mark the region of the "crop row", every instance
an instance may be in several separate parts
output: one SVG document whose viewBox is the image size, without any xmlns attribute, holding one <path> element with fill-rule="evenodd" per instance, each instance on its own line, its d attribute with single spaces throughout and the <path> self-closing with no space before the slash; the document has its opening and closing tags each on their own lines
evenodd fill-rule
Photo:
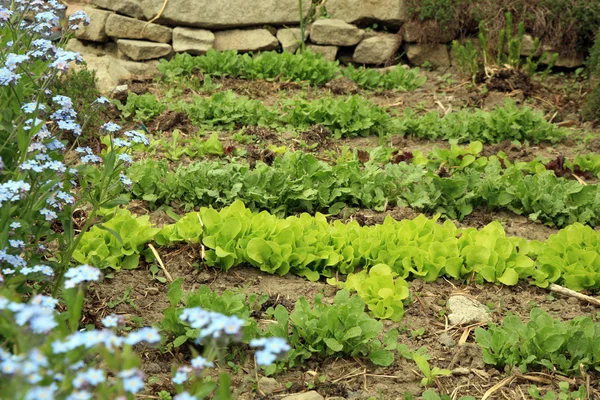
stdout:
<svg viewBox="0 0 600 400">
<path fill-rule="evenodd" d="M 327 61 L 318 54 L 309 52 L 294 54 L 290 53 L 264 52 L 253 56 L 248 54 L 239 54 L 235 51 L 227 51 L 219 52 L 212 49 L 205 55 L 195 57 L 188 54 L 178 54 L 170 60 L 162 60 L 158 68 L 167 81 L 174 81 L 201 73 L 217 77 L 227 77 L 254 80 L 306 82 L 311 85 L 321 86 L 343 75 L 365 89 L 392 89 L 402 91 L 409 91 L 420 87 L 427 79 L 420 74 L 418 68 L 407 70 L 401 66 L 381 72 L 368 68 L 358 68 L 350 67 L 342 69 L 337 61 L 333 62 Z"/>
<path fill-rule="evenodd" d="M 511 100 L 489 112 L 480 109 L 456 111 L 442 116 L 435 110 L 420 116 L 408 109 L 402 115 L 394 115 L 387 110 L 359 96 L 350 96 L 346 98 L 322 98 L 310 101 L 301 98 L 285 100 L 269 108 L 261 102 L 227 91 L 217 93 L 209 97 L 195 97 L 189 102 L 166 99 L 161 101 L 151 94 L 139 96 L 131 93 L 125 105 L 117 104 L 123 114 L 145 122 L 159 115 L 167 108 L 185 113 L 193 124 L 201 128 L 216 129 L 230 129 L 246 126 L 258 126 L 302 130 L 318 124 L 328 128 L 335 138 L 377 135 L 409 135 L 432 140 L 437 139 L 467 142 L 478 140 L 487 143 L 498 143 L 503 141 L 558 142 L 568 135 L 568 131 L 545 120 L 542 114 L 525 107 L 518 108 Z"/>
<path fill-rule="evenodd" d="M 385 264 L 401 278 L 420 278 L 431 282 L 441 276 L 514 285 L 521 279 L 543 287 L 551 283 L 560 283 L 574 290 L 600 289 L 600 233 L 580 224 L 574 224 L 551 236 L 545 242 L 531 241 L 516 237 L 507 237 L 500 223 L 494 221 L 480 230 L 473 228 L 459 229 L 450 221 L 441 224 L 422 215 L 412 220 L 397 221 L 388 217 L 381 225 L 361 226 L 355 221 L 346 224 L 336 221 L 329 223 L 323 214 L 292 216 L 282 219 L 266 212 L 254 213 L 241 202 L 237 201 L 219 211 L 209 208 L 201 208 L 199 212 L 188 213 L 174 224 L 166 225 L 160 230 L 153 228 L 146 217 L 135 218 L 126 211 L 121 211 L 100 227 L 94 227 L 85 234 L 74 257 L 79 262 L 93 262 L 99 266 L 122 267 L 125 260 L 127 269 L 137 267 L 137 260 L 126 259 L 140 256 L 146 242 L 153 240 L 159 245 L 167 245 L 179 242 L 203 243 L 203 262 L 227 270 L 237 265 L 248 264 L 270 274 L 294 273 L 312 280 L 332 276 L 336 271 L 345 274 L 353 273 L 356 269 Z"/>
<path fill-rule="evenodd" d="M 132 192 L 134 197 L 148 201 L 153 205 L 178 204 L 189 210 L 201 206 L 226 206 L 239 199 L 254 211 L 266 210 L 277 215 L 287 215 L 299 212 L 324 212 L 336 215 L 344 206 L 383 210 L 388 206 L 409 206 L 426 213 L 439 213 L 446 217 L 460 220 L 471 213 L 475 207 L 509 210 L 549 225 L 561 227 L 577 222 L 596 226 L 600 221 L 600 187 L 596 184 L 582 185 L 578 181 L 557 177 L 553 171 L 535 168 L 533 164 L 513 165 L 496 157 L 462 157 L 462 162 L 468 164 L 455 169 L 450 167 L 451 173 L 441 174 L 439 170 L 429 168 L 423 159 L 414 158 L 415 164 L 389 162 L 381 167 L 374 159 L 364 164 L 358 158 L 333 165 L 318 160 L 310 154 L 295 152 L 276 158 L 271 166 L 260 162 L 252 169 L 248 164 L 226 163 L 219 161 L 198 161 L 172 171 L 167 161 L 146 160 L 132 165 L 128 174 L 133 183 Z M 524 174 L 524 168 L 533 169 L 534 174 Z"/>
</svg>

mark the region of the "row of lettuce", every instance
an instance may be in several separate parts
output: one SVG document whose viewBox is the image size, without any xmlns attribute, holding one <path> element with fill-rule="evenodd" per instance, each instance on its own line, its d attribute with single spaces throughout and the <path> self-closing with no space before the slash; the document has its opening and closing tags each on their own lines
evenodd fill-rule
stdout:
<svg viewBox="0 0 600 400">
<path fill-rule="evenodd" d="M 542 287 L 555 282 L 575 290 L 600 288 L 600 233 L 581 224 L 573 224 L 542 242 L 507 236 L 500 223 L 494 221 L 480 230 L 473 228 L 458 228 L 450 221 L 441 224 L 422 215 L 412 220 L 397 221 L 389 217 L 381 224 L 372 226 L 361 226 L 355 221 L 346 224 L 339 221 L 329 222 L 323 214 L 292 216 L 283 219 L 266 212 L 254 213 L 239 200 L 219 211 L 212 208 L 204 208 L 187 214 L 176 222 L 159 228 L 151 226 L 148 216 L 135 217 L 127 210 L 119 210 L 103 225 L 94 227 L 85 234 L 74 256 L 77 261 L 116 269 L 137 267 L 141 253 L 151 258 L 144 245 L 152 241 L 161 246 L 185 243 L 202 245 L 202 262 L 226 270 L 239 265 L 251 265 L 267 273 L 282 275 L 292 273 L 312 280 L 334 276 L 336 272 L 346 274 L 384 264 L 401 278 L 420 278 L 429 282 L 441 277 L 516 285 L 521 279 Z"/>
<path fill-rule="evenodd" d="M 507 140 L 537 142 L 559 142 L 569 135 L 570 131 L 547 121 L 542 114 L 527 107 L 519 107 L 508 98 L 504 104 L 488 112 L 480 109 L 455 111 L 442 115 L 435 110 L 421 115 L 408 108 L 401 115 L 389 107 L 379 106 L 360 96 L 352 96 L 336 98 L 329 97 L 310 100 L 299 98 L 283 100 L 269 107 L 259 100 L 237 95 L 230 91 L 222 91 L 208 97 L 196 96 L 186 101 L 171 95 L 159 100 L 154 94 L 137 95 L 131 91 L 125 104 L 116 103 L 124 117 L 137 121 L 148 122 L 168 110 L 184 113 L 194 125 L 202 129 L 230 129 L 253 126 L 300 131 L 318 125 L 326 127 L 335 138 L 366 136 L 408 135 L 429 140 L 449 140 L 461 143 L 479 140 L 485 143 L 497 143 Z"/>
<path fill-rule="evenodd" d="M 204 55 L 195 57 L 188 54 L 178 54 L 169 60 L 162 60 L 158 67 L 167 82 L 175 82 L 180 83 L 199 74 L 204 74 L 216 77 L 227 77 L 252 80 L 258 80 L 306 83 L 313 86 L 322 86 L 335 79 L 343 76 L 354 82 L 363 89 L 375 90 L 390 89 L 401 91 L 410 91 L 416 89 L 425 83 L 426 77 L 420 74 L 418 68 L 409 69 L 399 66 L 381 71 L 363 67 L 357 68 L 351 67 L 341 69 L 338 61 L 327 61 L 318 54 L 309 52 L 303 52 L 298 54 L 270 52 L 263 52 L 255 55 L 245 54 L 239 54 L 235 51 L 218 51 L 211 49 Z"/>
<path fill-rule="evenodd" d="M 266 210 L 276 215 L 284 216 L 300 212 L 322 212 L 335 215 L 345 208 L 367 208 L 381 211 L 393 206 L 408 206 L 425 213 L 438 213 L 447 218 L 462 220 L 476 208 L 511 211 L 551 226 L 562 227 L 577 222 L 594 226 L 600 223 L 600 191 L 598 183 L 584 184 L 580 180 L 557 177 L 555 171 L 546 169 L 546 164 L 539 160 L 511 163 L 500 153 L 491 157 L 479 156 L 481 144 L 473 144 L 467 148 L 436 149 L 426 156 L 419 152 L 408 155 L 399 154 L 385 148 L 378 148 L 367 154 L 368 160 L 359 160 L 359 154 L 332 165 L 304 152 L 292 152 L 276 158 L 270 165 L 258 161 L 253 168 L 248 163 L 228 162 L 223 160 L 197 161 L 184 166 L 173 167 L 165 160 L 144 160 L 132 165 L 128 174 L 133 183 L 132 194 L 134 198 L 148 201 L 152 207 L 164 205 L 181 207 L 188 210 L 203 206 L 224 207 L 239 199 L 254 211 Z M 598 156 L 582 156 L 563 164 L 564 172 L 574 167 L 598 174 Z M 399 156 L 408 162 L 398 160 Z"/>
</svg>

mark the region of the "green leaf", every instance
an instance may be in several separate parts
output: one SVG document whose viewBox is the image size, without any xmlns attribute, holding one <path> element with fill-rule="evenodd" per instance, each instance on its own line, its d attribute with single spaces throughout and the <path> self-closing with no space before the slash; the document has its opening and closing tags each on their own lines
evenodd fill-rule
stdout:
<svg viewBox="0 0 600 400">
<path fill-rule="evenodd" d="M 335 339 L 331 338 L 325 338 L 323 339 L 328 348 L 329 348 L 335 352 L 340 352 L 343 350 L 344 346 Z"/>
<path fill-rule="evenodd" d="M 362 330 L 360 327 L 356 326 L 355 326 L 346 331 L 346 332 L 341 340 L 346 341 L 350 339 L 358 337 L 362 334 Z"/>
<path fill-rule="evenodd" d="M 498 279 L 499 282 L 505 285 L 507 285 L 512 286 L 517 284 L 519 279 L 519 276 L 515 270 L 511 268 L 507 268 L 502 275 Z"/>
<path fill-rule="evenodd" d="M 391 365 L 394 361 L 394 356 L 392 352 L 388 350 L 383 349 L 379 349 L 374 351 L 369 354 L 369 359 L 375 364 L 381 366 L 387 366 Z"/>
<path fill-rule="evenodd" d="M 185 335 L 182 335 L 178 337 L 173 341 L 173 345 L 175 348 L 179 347 L 185 343 L 189 338 Z"/>
<path fill-rule="evenodd" d="M 168 299 L 172 307 L 176 307 L 180 302 L 183 297 L 184 293 L 182 287 L 184 280 L 183 278 L 178 278 L 172 282 L 169 286 L 168 295 Z"/>
</svg>

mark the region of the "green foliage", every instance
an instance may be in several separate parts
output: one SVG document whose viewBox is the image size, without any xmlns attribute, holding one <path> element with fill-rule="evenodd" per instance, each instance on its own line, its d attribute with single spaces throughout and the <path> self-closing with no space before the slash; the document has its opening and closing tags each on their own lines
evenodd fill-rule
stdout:
<svg viewBox="0 0 600 400">
<path fill-rule="evenodd" d="M 478 282 L 500 282 L 511 285 L 516 283 L 515 276 L 524 278 L 538 274 L 531 259 L 527 257 L 529 246 L 526 240 L 507 236 L 499 223 L 492 223 L 480 231 L 473 228 L 459 231 L 450 221 L 440 225 L 422 215 L 414 220 L 396 221 L 388 217 L 383 224 L 370 227 L 361 227 L 356 223 L 342 224 L 337 221 L 330 225 L 322 214 L 318 214 L 314 217 L 304 214 L 299 217 L 280 219 L 266 213 L 253 214 L 239 202 L 219 211 L 201 208 L 199 221 L 191 217 L 185 224 L 203 224 L 202 242 L 206 250 L 205 258 L 207 265 L 218 266 L 226 270 L 242 263 L 253 265 L 265 272 L 283 275 L 291 272 L 315 281 L 321 276 L 332 277 L 334 268 L 343 273 L 350 273 L 359 266 L 369 268 L 379 264 L 386 264 L 402 278 L 419 277 L 427 281 L 433 281 L 443 274 L 455 278 L 469 277 Z M 158 236 L 165 243 L 174 231 L 166 226 Z M 400 300 L 406 297 L 406 292 L 401 288 L 393 295 Z M 377 299 L 370 298 L 370 304 L 377 304 Z M 186 232 L 194 231 L 192 227 L 187 227 Z M 385 293 L 377 293 L 384 298 Z"/>
<path fill-rule="evenodd" d="M 447 26 L 453 19 L 456 0 L 420 0 L 418 16 L 421 21 L 428 20 L 433 20 L 437 21 L 442 29 L 446 28 Z"/>
<path fill-rule="evenodd" d="M 271 166 L 258 161 L 252 170 L 248 164 L 225 163 L 218 161 L 200 161 L 170 171 L 166 161 L 147 160 L 133 165 L 128 174 L 134 183 L 132 190 L 135 197 L 149 201 L 154 205 L 178 203 L 187 209 L 210 205 L 221 207 L 240 199 L 254 211 L 267 210 L 274 214 L 283 215 L 305 211 L 310 212 L 319 211 L 336 214 L 346 205 L 383 210 L 385 204 L 395 204 L 409 183 L 416 184 L 424 175 L 422 167 L 406 164 L 389 164 L 382 168 L 376 163 L 363 164 L 356 158 L 333 165 L 318 160 L 310 154 L 295 152 L 277 158 Z"/>
<path fill-rule="evenodd" d="M 248 54 L 241 55 L 234 51 L 225 51 L 221 52 L 211 49 L 206 55 L 195 57 L 185 54 L 178 54 L 171 61 L 161 60 L 159 68 L 167 80 L 172 81 L 180 77 L 190 76 L 197 71 L 213 76 L 272 81 L 276 80 L 302 82 L 307 82 L 312 85 L 321 86 L 333 79 L 340 74 L 338 63 L 326 61 L 319 54 L 304 52 L 298 54 L 270 52 L 262 52 L 253 57 Z"/>
<path fill-rule="evenodd" d="M 191 103 L 180 102 L 176 107 L 179 111 L 185 112 L 192 122 L 197 126 L 216 128 L 232 129 L 237 126 L 268 126 L 273 124 L 275 120 L 275 116 L 274 112 L 268 109 L 261 101 L 250 99 L 244 96 L 237 96 L 230 91 L 216 93 L 209 98 L 199 97 L 194 97 Z"/>
<path fill-rule="evenodd" d="M 127 119 L 131 117 L 136 121 L 147 122 L 156 117 L 166 110 L 166 105 L 164 104 L 153 95 L 149 93 L 146 93 L 141 96 L 129 91 L 126 103 L 123 105 L 119 100 L 113 100 L 121 113 L 122 118 Z"/>
<path fill-rule="evenodd" d="M 550 236 L 543 244 L 537 257 L 537 263 L 542 274 L 540 277 L 544 282 L 561 284 L 571 289 L 579 291 L 585 288 L 596 290 L 600 288 L 600 233 L 589 227 L 576 223 Z"/>
<path fill-rule="evenodd" d="M 83 133 L 79 140 L 89 140 L 88 132 L 95 132 L 105 121 L 95 104 L 96 99 L 101 96 L 96 86 L 96 72 L 93 70 L 88 70 L 85 65 L 77 70 L 71 71 L 53 82 L 53 86 L 51 89 L 53 93 L 59 93 L 70 98 L 73 102 L 73 108 L 77 111 L 78 115 L 77 119 L 79 123 L 83 128 Z"/>
<path fill-rule="evenodd" d="M 400 91 L 411 91 L 416 89 L 425 83 L 427 78 L 419 74 L 419 68 L 409 69 L 409 70 L 400 65 L 391 70 L 382 73 L 374 69 L 361 67 L 359 68 L 349 65 L 344 71 L 344 75 L 351 80 L 355 82 L 362 88 L 371 90 L 376 89 L 392 89 Z"/>
<path fill-rule="evenodd" d="M 533 385 L 529 387 L 528 392 L 532 399 L 537 400 L 582 400 L 587 398 L 587 392 L 585 386 L 581 386 L 575 391 L 570 391 L 570 387 L 569 383 L 565 382 L 558 382 L 559 392 L 557 393 L 553 391 L 547 391 L 543 396 L 537 386 Z"/>
<path fill-rule="evenodd" d="M 596 77 L 600 80 L 600 30 L 596 36 L 596 38 L 593 47 L 591 48 L 589 57 L 586 64 L 590 72 L 590 76 Z"/>
<path fill-rule="evenodd" d="M 247 70 L 243 71 L 242 77 L 246 79 L 271 81 L 276 80 L 300 82 L 308 82 L 312 85 L 317 86 L 322 86 L 336 77 L 341 73 L 337 61 L 333 62 L 324 60 L 320 54 L 309 52 L 303 52 L 298 54 L 269 52 L 264 52 L 256 55 L 252 60 L 252 64 Z"/>
<path fill-rule="evenodd" d="M 535 308 L 531 310 L 529 323 L 523 323 L 517 315 L 509 314 L 504 318 L 502 326 L 491 324 L 487 330 L 480 328 L 476 328 L 476 340 L 483 351 L 483 359 L 485 363 L 509 369 L 516 366 L 520 368 L 523 373 L 528 370 L 545 368 L 565 374 L 578 376 L 582 371 L 595 370 L 600 370 L 600 324 L 594 322 L 588 317 L 578 317 L 566 323 L 555 319 L 542 310 Z"/>
<path fill-rule="evenodd" d="M 596 37 L 596 39 L 590 53 L 589 59 L 587 61 L 587 65 L 590 71 L 590 82 L 592 85 L 592 90 L 586 95 L 586 102 L 582 111 L 583 119 L 590 121 L 600 121 L 600 30 Z"/>
<path fill-rule="evenodd" d="M 247 342 L 259 334 L 257 322 L 249 315 L 267 299 L 263 296 L 252 294 L 247 296 L 243 293 L 227 290 L 221 293 L 214 292 L 208 286 L 203 285 L 194 292 L 184 292 L 182 288 L 183 278 L 174 281 L 169 285 L 168 298 L 171 306 L 163 311 L 164 317 L 159 327 L 173 338 L 173 346 L 178 347 L 189 341 L 197 339 L 200 330 L 191 328 L 187 322 L 181 321 L 179 317 L 183 309 L 197 307 L 229 316 L 235 315 L 247 321 L 243 329 L 243 340 Z"/>
<path fill-rule="evenodd" d="M 586 98 L 586 102 L 582 110 L 582 115 L 585 120 L 590 121 L 596 121 L 600 119 L 600 79 L 593 83 L 593 88 L 590 93 L 587 94 Z"/>
<path fill-rule="evenodd" d="M 477 108 L 472 112 L 465 110 L 450 113 L 440 118 L 439 113 L 434 111 L 428 113 L 423 116 L 417 116 L 412 110 L 407 110 L 404 115 L 399 121 L 400 131 L 421 138 L 450 140 L 461 143 L 478 140 L 487 143 L 498 143 L 506 140 L 529 141 L 534 143 L 547 142 L 558 142 L 568 135 L 564 128 L 559 128 L 544 119 L 542 114 L 526 107 L 519 108 L 511 101 L 507 99 L 503 107 L 499 106 L 492 111 L 485 111 Z"/>
<path fill-rule="evenodd" d="M 560 128 L 545 120 L 542 114 L 526 107 L 519 108 L 511 101 L 507 99 L 504 106 L 499 106 L 490 112 L 477 109 L 472 111 L 464 110 L 453 112 L 441 117 L 438 112 L 432 111 L 420 117 L 408 108 L 402 116 L 392 116 L 383 108 L 360 96 L 350 96 L 346 98 L 322 98 L 310 101 L 302 99 L 286 100 L 280 105 L 267 108 L 261 101 L 250 99 L 244 96 L 237 96 L 231 91 L 215 93 L 211 98 L 195 97 L 191 103 L 179 102 L 174 108 L 179 111 L 185 112 L 194 124 L 202 127 L 231 129 L 235 127 L 254 126 L 283 127 L 297 129 L 306 129 L 317 124 L 327 127 L 336 138 L 375 135 L 408 134 L 427 139 L 440 139 L 458 142 L 481 141 L 485 143 L 498 143 L 505 140 L 528 141 L 535 143 L 548 142 L 558 142 L 567 136 L 568 130 Z"/>
<path fill-rule="evenodd" d="M 306 82 L 314 86 L 322 86 L 341 75 L 345 75 L 365 89 L 393 89 L 403 91 L 414 90 L 423 84 L 426 78 L 419 75 L 418 69 L 406 70 L 400 66 L 393 70 L 385 73 L 380 73 L 374 70 L 362 68 L 356 69 L 352 67 L 342 71 L 337 61 L 331 62 L 324 59 L 317 53 L 304 51 L 294 54 L 287 52 L 279 53 L 272 51 L 259 53 L 253 56 L 246 54 L 239 54 L 235 51 L 225 51 L 221 52 L 211 49 L 206 55 L 195 57 L 185 54 L 178 54 L 169 61 L 161 60 L 159 69 L 167 81 L 175 81 L 181 78 L 191 77 L 198 72 L 211 76 L 230 77 L 253 80 Z"/>
<path fill-rule="evenodd" d="M 364 164 L 355 158 L 332 166 L 301 152 L 289 153 L 275 160 L 271 166 L 259 162 L 253 170 L 246 164 L 224 163 L 217 161 L 201 161 L 170 171 L 167 162 L 150 160 L 132 165 L 129 175 L 133 182 L 132 192 L 135 197 L 149 201 L 154 205 L 177 204 L 187 209 L 209 205 L 221 208 L 239 199 L 254 211 L 267 210 L 279 216 L 305 211 L 338 214 L 345 206 L 369 208 L 380 210 L 387 206 L 408 206 L 429 213 L 439 213 L 445 217 L 459 220 L 470 214 L 475 207 L 508 210 L 551 226 L 563 227 L 578 222 L 594 226 L 600 222 L 600 186 L 596 184 L 582 185 L 575 181 L 557 177 L 539 161 L 511 164 L 503 156 L 477 157 L 482 145 L 474 142 L 468 150 L 454 146 L 447 150 L 435 149 L 428 159 L 416 151 L 412 164 L 403 163 L 380 166 L 378 158 L 385 159 L 373 152 L 371 161 Z M 599 173 L 597 157 L 581 157 L 574 160 L 584 169 Z M 450 172 L 440 176 L 441 165 Z"/>
<path fill-rule="evenodd" d="M 291 366 L 300 365 L 314 354 L 318 354 L 322 357 L 337 356 L 368 357 L 375 365 L 387 366 L 392 364 L 397 341 L 397 331 L 391 331 L 386 334 L 382 344 L 377 338 L 384 328 L 382 323 L 369 317 L 364 311 L 365 303 L 357 296 L 350 297 L 348 291 L 342 290 L 337 293 L 332 304 L 326 304 L 322 302 L 323 295 L 317 295 L 314 300 L 314 307 L 310 306 L 307 300 L 303 297 L 297 301 L 293 312 L 289 316 L 286 309 L 280 305 L 270 311 L 277 320 L 277 324 L 270 324 L 268 330 L 273 336 L 282 335 L 286 336 L 293 349 L 288 355 L 286 360 Z"/>
<path fill-rule="evenodd" d="M 474 46 L 472 42 L 467 40 L 463 45 L 455 39 L 452 43 L 453 52 L 460 70 L 463 74 L 470 76 L 475 81 L 476 76 L 482 71 L 489 77 L 489 67 L 508 68 L 525 72 L 529 77 L 537 71 L 539 64 L 543 61 L 549 64 L 545 72 L 548 73 L 558 58 L 558 53 L 550 54 L 546 52 L 539 54 L 540 42 L 539 38 L 534 39 L 533 47 L 524 62 L 522 56 L 525 31 L 525 24 L 522 20 L 518 25 L 517 32 L 513 34 L 513 18 L 511 12 L 505 12 L 505 18 L 506 22 L 505 27 L 499 30 L 495 49 L 491 47 L 486 26 L 487 20 L 480 20 L 478 31 L 479 46 Z"/>
<path fill-rule="evenodd" d="M 116 210 L 113 216 L 104 223 L 94 225 L 89 231 L 84 233 L 78 246 L 73 254 L 73 259 L 82 264 L 89 264 L 99 268 L 111 267 L 116 270 L 123 269 L 133 269 L 138 266 L 140 255 L 151 256 L 149 252 L 144 250 L 144 245 L 151 240 L 160 229 L 152 227 L 148 216 L 135 217 L 128 210 Z"/>
<path fill-rule="evenodd" d="M 368 270 L 364 270 L 356 274 L 349 274 L 345 282 L 339 282 L 333 278 L 329 279 L 328 283 L 336 285 L 349 291 L 355 291 L 358 295 L 367 305 L 372 314 L 377 318 L 384 319 L 390 319 L 396 322 L 400 321 L 404 314 L 404 306 L 403 302 L 409 298 L 409 287 L 407 282 L 401 278 L 397 278 L 397 274 L 392 271 L 390 267 L 384 264 L 378 264 Z"/>
<path fill-rule="evenodd" d="M 318 124 L 322 125 L 330 129 L 335 138 L 375 135 L 383 135 L 390 132 L 392 128 L 392 119 L 386 111 L 360 96 L 351 96 L 346 99 L 323 98 L 311 101 L 299 99 L 284 101 L 283 109 L 284 115 L 282 119 L 284 123 L 303 129 Z"/>
<path fill-rule="evenodd" d="M 436 378 L 440 376 L 449 376 L 451 373 L 451 371 L 446 369 L 441 369 L 437 367 L 431 368 L 428 362 L 428 359 L 422 355 L 415 353 L 412 357 L 420 371 L 422 372 L 424 376 L 421 381 L 421 385 L 426 387 L 434 384 Z"/>
<path fill-rule="evenodd" d="M 207 155 L 222 156 L 224 153 L 223 146 L 218 137 L 218 133 L 214 133 L 206 140 L 196 137 L 185 139 L 180 137 L 181 132 L 176 128 L 171 134 L 171 140 L 162 139 L 152 140 L 146 152 L 150 154 L 160 153 L 168 159 L 172 161 L 178 161 L 183 155 L 193 158 L 201 158 Z"/>
</svg>

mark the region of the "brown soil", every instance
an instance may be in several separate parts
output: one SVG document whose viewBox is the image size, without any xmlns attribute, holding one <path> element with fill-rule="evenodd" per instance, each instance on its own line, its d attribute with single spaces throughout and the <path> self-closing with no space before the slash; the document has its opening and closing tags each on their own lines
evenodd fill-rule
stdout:
<svg viewBox="0 0 600 400">
<path fill-rule="evenodd" d="M 401 329 L 400 342 L 414 349 L 426 345 L 431 365 L 455 370 L 453 376 L 436 379 L 434 388 L 443 393 L 482 398 L 484 393 L 505 380 L 506 373 L 484 364 L 480 350 L 474 342 L 473 328 L 449 326 L 446 319 L 445 301 L 454 293 L 468 294 L 488 307 L 495 321 L 500 321 L 509 311 L 526 318 L 535 304 L 563 321 L 579 316 L 596 316 L 597 311 L 589 305 L 555 295 L 550 296 L 548 291 L 522 283 L 514 287 L 485 285 L 441 279 L 430 284 L 417 280 L 410 282 L 412 299 L 400 324 L 385 321 L 385 328 Z M 362 359 L 313 358 L 303 366 L 290 369 L 275 377 L 279 383 L 290 385 L 267 397 L 245 385 L 241 399 L 261 398 L 279 399 L 286 394 L 300 392 L 313 388 L 326 397 L 340 396 L 346 399 L 390 399 L 403 398 L 405 391 L 419 396 L 424 389 L 420 384 L 421 377 L 414 363 L 398 356 L 393 365 L 385 368 L 377 367 Z M 398 114 L 408 107 L 423 112 L 434 110 L 446 112 L 468 106 L 481 106 L 485 100 L 480 91 L 455 75 L 441 76 L 425 71 L 429 80 L 420 90 L 404 93 L 391 91 L 367 92 L 344 80 L 337 80 L 322 88 L 312 88 L 293 83 L 244 81 L 230 78 L 214 79 L 220 90 L 231 90 L 271 105 L 286 97 L 299 96 L 310 99 L 333 95 L 344 96 L 357 93 Z M 250 267 L 237 267 L 225 272 L 207 267 L 201 257 L 202 249 L 195 246 L 157 249 L 172 279 L 184 278 L 183 289 L 190 292 L 205 284 L 218 293 L 228 289 L 269 295 L 269 300 L 254 315 L 262 328 L 270 323 L 265 308 L 279 304 L 290 310 L 302 295 L 310 301 L 321 292 L 330 300 L 336 289 L 323 281 L 311 282 L 299 277 L 268 275 Z M 160 323 L 164 309 L 170 306 L 167 297 L 168 285 L 152 279 L 148 265 L 143 262 L 137 270 L 115 272 L 101 284 L 91 288 L 83 323 L 98 326 L 101 318 L 114 312 L 125 316 L 130 327 Z M 225 146 L 246 150 L 246 160 L 252 164 L 260 161 L 270 164 L 275 156 L 268 146 L 286 146 L 288 151 L 300 150 L 313 152 L 319 159 L 333 162 L 344 148 L 363 150 L 382 145 L 391 146 L 400 152 L 429 151 L 434 147 L 449 147 L 448 143 L 391 136 L 386 144 L 378 137 L 333 140 L 324 127 L 316 126 L 298 134 L 253 127 L 245 128 L 245 134 L 254 136 L 253 142 L 241 144 L 234 141 L 232 132 L 219 132 Z M 540 109 L 553 121 L 574 121 L 573 127 L 580 127 L 579 117 L 573 115 L 582 98 L 576 90 L 567 90 L 559 77 L 528 89 L 515 76 L 500 80 L 493 92 L 501 98 L 514 89 L 529 90 L 529 105 Z M 551 159 L 561 154 L 568 158 L 582 152 L 600 150 L 600 140 L 591 139 L 586 150 L 582 140 L 574 139 L 560 144 L 520 147 L 507 142 L 484 147 L 484 156 L 504 151 L 510 160 L 531 160 L 537 157 Z M 493 221 L 500 221 L 508 234 L 542 241 L 557 231 L 512 213 L 475 210 L 458 226 L 479 228 Z M 143 368 L 148 376 L 156 378 L 147 389 L 147 395 L 154 396 L 161 390 L 171 390 L 170 373 L 172 365 L 184 365 L 189 358 L 189 349 L 183 346 L 178 349 L 142 349 Z M 496 389 L 488 399 L 525 399 L 529 385 L 533 383 L 544 389 L 556 389 L 560 378 L 546 370 L 546 375 L 529 374 L 525 377 L 520 376 Z M 338 218 L 356 221 L 364 225 L 380 224 L 387 215 L 397 219 L 414 218 L 418 213 L 408 208 L 396 207 L 383 212 L 368 210 L 344 210 Z M 166 112 L 147 125 L 167 139 L 175 129 L 192 136 L 197 131 L 182 113 Z M 152 222 L 158 226 L 173 222 L 163 211 L 149 212 L 146 202 L 131 203 L 130 209 L 139 214 L 149 214 Z M 161 83 L 131 83 L 129 90 L 135 93 L 151 92 L 160 96 L 165 87 Z M 254 379 L 253 366 L 247 362 L 233 377 L 233 385 L 241 385 L 245 378 Z M 591 374 L 591 386 L 598 388 L 598 374 Z M 422 336 L 410 333 L 421 328 L 425 330 Z M 184 90 L 184 95 L 211 95 L 194 93 Z M 574 379 L 578 384 L 585 383 L 580 377 Z"/>
<path fill-rule="evenodd" d="M 571 298 L 562 298 L 545 290 L 524 284 L 510 287 L 487 284 L 481 285 L 445 280 L 429 283 L 414 279 L 411 283 L 412 298 L 401 323 L 383 322 L 386 329 L 397 328 L 401 332 L 399 341 L 413 350 L 425 345 L 432 366 L 454 370 L 453 376 L 436 379 L 437 390 L 448 394 L 457 388 L 459 396 L 470 395 L 480 399 L 484 392 L 506 378 L 505 373 L 484 364 L 480 349 L 474 342 L 473 326 L 467 334 L 465 328 L 448 326 L 444 302 L 453 294 L 469 295 L 488 307 L 495 322 L 500 322 L 507 312 L 511 312 L 526 320 L 532 307 L 540 307 L 556 318 L 566 320 L 579 316 L 595 315 L 597 311 L 594 307 Z M 311 359 L 304 367 L 294 368 L 275 377 L 279 382 L 292 384 L 274 397 L 263 397 L 246 386 L 242 398 L 278 398 L 284 394 L 304 391 L 312 387 L 324 396 L 364 399 L 374 396 L 386 398 L 401 398 L 406 391 L 418 396 L 424 389 L 420 384 L 421 377 L 413 362 L 398 356 L 390 367 L 376 367 L 362 359 Z M 264 328 L 270 318 L 264 314 L 266 307 L 280 304 L 291 311 L 296 300 L 303 296 L 310 300 L 317 294 L 322 293 L 330 299 L 337 289 L 322 282 L 310 282 L 300 277 L 268 275 L 249 267 L 237 267 L 227 273 L 202 266 L 199 249 L 186 246 L 180 248 L 160 250 L 161 257 L 173 279 L 184 278 L 184 291 L 192 291 L 205 284 L 218 293 L 228 289 L 269 295 L 269 300 L 254 316 Z M 113 279 L 106 279 L 102 284 L 91 289 L 83 322 L 100 326 L 99 319 L 111 313 L 123 314 L 130 326 L 156 324 L 163 320 L 163 309 L 170 307 L 167 297 L 167 285 L 152 280 L 147 265 L 132 271 L 118 271 Z M 161 390 L 172 390 L 169 381 L 171 366 L 184 363 L 189 354 L 184 347 L 167 351 L 149 348 L 140 349 L 143 357 L 143 369 L 155 382 L 147 388 L 149 394 L 155 394 Z M 493 394 L 490 399 L 519 398 L 520 391 L 525 393 L 532 382 L 524 378 L 518 378 Z M 242 365 L 243 370 L 233 377 L 234 385 L 243 383 L 249 373 L 252 378 L 252 365 Z M 549 388 L 560 382 L 549 375 L 544 375 L 551 385 L 536 385 Z M 410 332 L 423 328 L 424 333 L 416 337 Z M 458 344 L 463 335 L 468 335 L 465 344 Z M 592 386 L 599 376 L 592 375 Z M 574 378 L 581 384 L 585 382 L 579 378 Z M 325 376 L 321 383 L 318 378 Z"/>
</svg>

